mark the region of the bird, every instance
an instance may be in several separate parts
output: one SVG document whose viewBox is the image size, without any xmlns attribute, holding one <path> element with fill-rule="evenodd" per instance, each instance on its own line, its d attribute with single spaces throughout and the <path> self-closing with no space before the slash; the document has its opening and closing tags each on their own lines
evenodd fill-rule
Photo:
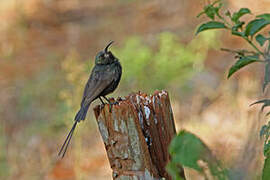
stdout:
<svg viewBox="0 0 270 180">
<path fill-rule="evenodd" d="M 121 78 L 122 74 L 122 67 L 119 61 L 108 48 L 111 46 L 114 41 L 111 41 L 105 48 L 96 55 L 95 60 L 95 65 L 85 86 L 81 103 L 80 108 L 75 117 L 74 120 L 75 121 L 64 142 L 62 146 L 58 155 L 64 157 L 72 137 L 74 131 L 77 125 L 80 121 L 85 120 L 89 107 L 94 100 L 98 99 L 105 105 L 104 101 L 101 99 L 103 98 L 109 103 L 110 107 L 110 111 L 111 113 L 111 108 L 114 103 L 110 102 L 110 100 L 105 96 L 111 93 L 117 88 Z"/>
</svg>

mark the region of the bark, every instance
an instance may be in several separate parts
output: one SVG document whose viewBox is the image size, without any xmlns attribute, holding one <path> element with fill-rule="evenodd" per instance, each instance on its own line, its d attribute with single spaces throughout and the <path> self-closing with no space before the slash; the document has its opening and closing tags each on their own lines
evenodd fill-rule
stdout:
<svg viewBox="0 0 270 180">
<path fill-rule="evenodd" d="M 127 97 L 117 99 L 118 104 L 112 106 L 111 112 L 108 104 L 96 106 L 94 110 L 100 133 L 103 139 L 107 154 L 113 173 L 113 179 L 117 180 L 128 179 L 132 180 L 143 179 L 149 180 L 154 179 L 160 179 L 163 177 L 169 180 L 171 179 L 165 169 L 166 165 L 170 159 L 168 151 L 169 144 L 176 133 L 173 115 L 168 94 L 166 91 L 156 91 L 154 94 L 149 96 L 143 93 L 132 94 Z M 114 103 L 114 98 L 110 100 Z"/>
</svg>

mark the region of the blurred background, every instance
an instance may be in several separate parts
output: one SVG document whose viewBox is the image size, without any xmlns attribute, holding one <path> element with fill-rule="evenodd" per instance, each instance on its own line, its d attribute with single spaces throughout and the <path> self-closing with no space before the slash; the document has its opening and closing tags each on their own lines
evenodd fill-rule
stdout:
<svg viewBox="0 0 270 180">
<path fill-rule="evenodd" d="M 229 33 L 210 31 L 194 36 L 196 27 L 206 19 L 195 17 L 209 1 L 199 0 L 136 0 L 0 0 L 0 179 L 10 180 L 17 179 L 35 180 L 39 179 L 54 180 L 82 180 L 89 179 L 104 180 L 111 179 L 111 171 L 93 113 L 92 109 L 99 101 L 95 102 L 89 110 L 87 120 L 80 124 L 76 130 L 70 146 L 64 159 L 60 160 L 57 154 L 73 122 L 74 116 L 79 107 L 83 89 L 93 65 L 95 55 L 111 40 L 115 41 L 111 50 L 121 61 L 123 68 L 123 77 L 116 92 L 107 97 L 125 96 L 132 92 L 142 91 L 151 94 L 157 89 L 166 89 L 169 93 L 178 130 L 187 129 L 200 137 L 231 172 L 236 179 L 259 179 L 263 162 L 262 142 L 259 138 L 259 129 L 266 119 L 260 118 L 259 107 L 248 107 L 253 102 L 262 98 L 261 84 L 263 77 L 263 67 L 255 64 L 236 73 L 230 80 L 226 79 L 227 70 L 234 62 L 233 55 L 220 51 L 220 47 L 235 48 L 243 48 L 248 45 L 240 39 L 230 37 Z M 265 13 L 270 7 L 270 0 L 255 1 L 251 0 L 226 0 L 224 5 L 236 11 L 242 7 L 249 7 L 254 14 Z M 195 173 L 188 169 L 188 176 L 195 180 Z"/>
</svg>

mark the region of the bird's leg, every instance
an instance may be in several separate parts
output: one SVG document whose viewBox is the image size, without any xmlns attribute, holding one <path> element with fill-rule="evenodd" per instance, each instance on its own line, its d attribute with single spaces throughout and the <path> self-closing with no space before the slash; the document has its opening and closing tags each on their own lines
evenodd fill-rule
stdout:
<svg viewBox="0 0 270 180">
<path fill-rule="evenodd" d="M 103 97 L 109 104 L 109 111 L 111 114 L 112 105 L 110 101 L 108 101 L 110 100 L 105 97 L 107 96 L 103 96 Z"/>
<path fill-rule="evenodd" d="M 111 103 L 109 99 L 107 98 L 105 97 L 107 96 L 101 96 L 110 104 Z"/>
<path fill-rule="evenodd" d="M 111 113 L 112 105 L 116 104 L 118 103 L 114 103 L 110 102 L 111 101 L 107 98 L 105 97 L 107 96 L 102 96 L 109 104 L 109 110 Z"/>
<path fill-rule="evenodd" d="M 103 105 L 104 107 L 105 104 L 102 99 L 100 95 L 99 98 Z"/>
</svg>

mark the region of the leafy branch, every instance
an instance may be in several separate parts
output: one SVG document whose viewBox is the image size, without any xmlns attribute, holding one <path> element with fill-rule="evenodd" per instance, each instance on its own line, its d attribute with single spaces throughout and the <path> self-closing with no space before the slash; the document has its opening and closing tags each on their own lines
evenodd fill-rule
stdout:
<svg viewBox="0 0 270 180">
<path fill-rule="evenodd" d="M 268 32 L 268 35 L 259 34 L 266 26 L 270 24 L 270 14 L 268 13 L 262 14 L 255 17 L 247 23 L 240 18 L 246 15 L 252 15 L 250 9 L 246 8 L 242 8 L 238 11 L 232 14 L 229 10 L 224 11 L 226 12 L 223 16 L 220 12 L 223 5 L 220 0 L 213 3 L 208 5 L 204 7 L 204 10 L 197 16 L 205 15 L 211 20 L 200 25 L 196 31 L 196 35 L 204 31 L 212 29 L 224 29 L 231 32 L 232 36 L 237 36 L 243 39 L 251 46 L 252 50 L 240 49 L 242 50 L 235 50 L 223 48 L 221 50 L 229 52 L 234 53 L 236 61 L 233 66 L 229 70 L 227 78 L 229 78 L 236 72 L 242 68 L 252 63 L 259 62 L 263 64 L 265 68 L 264 79 L 262 86 L 263 92 L 265 92 L 265 90 L 270 81 L 270 32 Z M 265 161 L 262 178 L 263 180 L 270 179 L 270 121 L 265 125 L 261 127 L 260 136 L 265 138 L 264 149 Z M 264 108 L 270 106 L 270 99 L 264 99 L 256 102 L 250 105 L 263 104 L 261 110 L 263 112 Z M 270 115 L 269 111 L 266 115 Z"/>
<path fill-rule="evenodd" d="M 242 38 L 250 45 L 251 49 L 241 49 L 237 50 L 222 48 L 221 50 L 235 54 L 236 63 L 229 69 L 228 76 L 229 79 L 235 72 L 248 65 L 257 62 L 262 64 L 265 68 L 264 82 L 263 83 L 263 93 L 270 81 L 270 31 L 267 35 L 259 34 L 266 26 L 270 24 L 270 14 L 263 14 L 256 16 L 248 22 L 241 20 L 242 17 L 248 15 L 252 15 L 250 9 L 246 8 L 242 8 L 236 12 L 232 13 L 228 10 L 221 12 L 223 5 L 220 0 L 218 0 L 206 6 L 205 6 L 202 12 L 196 17 L 206 15 L 210 20 L 200 25 L 196 31 L 196 35 L 204 31 L 214 29 L 223 29 L 229 31 L 234 36 Z M 180 165 L 191 168 L 203 173 L 203 168 L 197 163 L 201 161 L 205 162 L 207 165 L 213 178 L 221 180 L 228 179 L 228 174 L 227 169 L 223 168 L 218 160 L 212 155 L 210 150 L 198 137 L 191 133 L 182 130 L 173 140 L 170 145 L 169 151 L 171 156 L 171 161 L 168 163 L 167 168 L 173 179 L 180 180 L 178 168 Z M 264 148 L 265 161 L 262 176 L 263 180 L 270 180 L 270 122 L 262 127 L 259 135 L 265 139 Z M 250 105 L 263 104 L 261 111 L 263 111 L 266 107 L 270 106 L 270 99 L 263 99 Z M 266 115 L 270 115 L 269 111 Z M 205 177 L 207 179 L 206 174 Z"/>
<path fill-rule="evenodd" d="M 246 51 L 238 51 L 232 50 L 232 52 L 238 55 L 236 56 L 237 62 L 231 67 L 228 74 L 228 78 L 237 71 L 243 67 L 247 65 L 255 62 L 259 62 L 266 61 L 267 51 L 269 55 L 270 43 L 270 36 L 266 37 L 261 34 L 255 35 L 258 33 L 265 27 L 270 24 L 270 14 L 264 14 L 256 16 L 254 19 L 247 23 L 240 18 L 246 15 L 252 15 L 251 11 L 247 8 L 242 8 L 238 11 L 232 14 L 228 9 L 224 15 L 221 14 L 220 11 L 223 5 L 219 0 L 211 4 L 206 6 L 205 6 L 204 10 L 196 17 L 200 17 L 201 15 L 205 15 L 211 20 L 207 22 L 200 25 L 195 33 L 198 34 L 204 31 L 212 29 L 224 29 L 230 31 L 232 35 L 240 37 L 246 41 L 253 49 L 252 51 L 244 50 Z M 268 50 L 264 53 L 260 48 L 258 48 L 254 41 L 254 35 L 256 42 L 262 47 L 267 41 L 269 45 Z M 252 56 L 246 54 L 246 52 L 251 52 Z M 263 60 L 259 59 L 262 57 Z M 243 25 L 248 24 L 245 26 Z"/>
</svg>

